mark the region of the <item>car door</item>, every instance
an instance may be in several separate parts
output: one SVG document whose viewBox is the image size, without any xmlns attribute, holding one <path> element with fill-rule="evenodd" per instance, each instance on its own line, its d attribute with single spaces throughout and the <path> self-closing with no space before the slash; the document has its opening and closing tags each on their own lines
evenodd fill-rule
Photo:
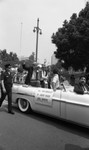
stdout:
<svg viewBox="0 0 89 150">
<path fill-rule="evenodd" d="M 23 85 L 17 84 L 14 83 L 12 89 L 12 102 L 15 103 L 17 98 L 17 97 L 18 93 L 17 95 L 18 91 L 18 89 Z"/>
<path fill-rule="evenodd" d="M 67 91 L 66 92 L 62 91 L 61 96 L 61 117 L 67 120 L 72 121 L 76 123 L 79 123 L 85 125 L 89 125 L 89 95 L 87 94 L 78 94 L 73 92 Z"/>
<path fill-rule="evenodd" d="M 57 99 L 55 97 L 55 92 L 51 89 L 42 88 L 38 88 L 35 94 L 34 103 L 34 110 L 39 111 L 39 112 L 54 116 L 59 116 L 59 103 Z M 60 90 L 59 92 L 59 97 L 60 95 Z"/>
</svg>

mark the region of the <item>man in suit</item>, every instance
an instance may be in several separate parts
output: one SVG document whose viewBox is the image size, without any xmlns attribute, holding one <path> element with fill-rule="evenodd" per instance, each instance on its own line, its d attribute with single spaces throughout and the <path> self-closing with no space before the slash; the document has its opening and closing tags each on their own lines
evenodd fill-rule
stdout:
<svg viewBox="0 0 89 150">
<path fill-rule="evenodd" d="M 5 67 L 5 72 L 2 72 L 1 77 L 1 93 L 0 104 L 0 108 L 7 94 L 8 98 L 8 113 L 13 114 L 15 113 L 12 111 L 12 93 L 13 79 L 11 72 L 11 65 L 10 64 L 6 64 Z"/>
<path fill-rule="evenodd" d="M 83 76 L 81 76 L 79 80 L 79 83 L 76 83 L 74 87 L 74 92 L 76 92 L 78 94 L 88 94 L 89 92 L 89 87 L 86 83 L 86 78 Z"/>
<path fill-rule="evenodd" d="M 22 64 L 23 69 L 27 71 L 28 72 L 25 80 L 25 84 L 30 85 L 31 85 L 31 80 L 33 72 L 33 65 L 26 65 L 25 62 Z"/>
</svg>

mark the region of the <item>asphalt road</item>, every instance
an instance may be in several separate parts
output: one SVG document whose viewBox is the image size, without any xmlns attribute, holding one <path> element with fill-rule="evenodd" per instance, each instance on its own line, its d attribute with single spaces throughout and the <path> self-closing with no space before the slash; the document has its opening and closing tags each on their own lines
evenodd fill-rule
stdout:
<svg viewBox="0 0 89 150">
<path fill-rule="evenodd" d="M 0 150 L 89 150 L 89 129 L 87 129 L 68 123 L 66 123 L 62 121 L 48 117 L 34 113 L 30 114 L 24 114 L 19 111 L 15 105 L 14 107 L 15 115 L 8 114 L 7 111 L 7 105 L 5 102 L 2 107 L 0 109 Z"/>
</svg>

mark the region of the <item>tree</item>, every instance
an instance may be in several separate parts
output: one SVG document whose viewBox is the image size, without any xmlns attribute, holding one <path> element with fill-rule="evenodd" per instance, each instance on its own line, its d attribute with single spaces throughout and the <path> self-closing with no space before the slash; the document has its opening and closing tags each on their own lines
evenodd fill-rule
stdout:
<svg viewBox="0 0 89 150">
<path fill-rule="evenodd" d="M 18 63 L 19 63 L 19 60 L 16 53 L 11 52 L 9 53 L 8 54 L 6 49 L 3 50 L 1 50 L 0 53 L 0 58 L 2 62 L 2 66 L 3 65 L 6 63 L 11 63 L 12 66 L 13 64 L 13 66 Z"/>
<path fill-rule="evenodd" d="M 63 27 L 58 29 L 58 31 L 54 34 L 53 32 L 52 39 L 52 43 L 56 45 L 57 48 L 55 52 L 55 56 L 60 60 L 64 60 L 65 63 L 63 64 L 64 68 L 68 69 L 70 66 L 74 68 L 75 70 L 82 69 L 83 71 L 84 67 L 89 67 L 89 2 L 87 2 L 85 8 L 80 11 L 78 15 L 78 17 L 76 13 L 75 13 L 71 15 L 69 22 L 66 19 L 63 23 Z"/>
</svg>

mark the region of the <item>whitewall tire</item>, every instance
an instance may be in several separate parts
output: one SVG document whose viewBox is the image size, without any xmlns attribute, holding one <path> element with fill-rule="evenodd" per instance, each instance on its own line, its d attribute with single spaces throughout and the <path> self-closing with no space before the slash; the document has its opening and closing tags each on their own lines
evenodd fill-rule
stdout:
<svg viewBox="0 0 89 150">
<path fill-rule="evenodd" d="M 25 113 L 30 111 L 31 107 L 30 109 L 30 103 L 25 99 L 20 98 L 19 100 L 18 98 L 18 106 L 20 110 L 20 111 Z"/>
</svg>

